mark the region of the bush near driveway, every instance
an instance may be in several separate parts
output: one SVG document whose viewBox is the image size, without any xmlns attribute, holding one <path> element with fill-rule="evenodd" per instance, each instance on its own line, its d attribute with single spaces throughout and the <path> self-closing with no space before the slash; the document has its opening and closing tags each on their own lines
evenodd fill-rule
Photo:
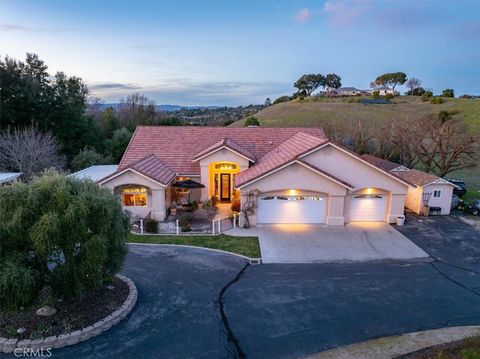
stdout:
<svg viewBox="0 0 480 359">
<path fill-rule="evenodd" d="M 237 237 L 225 235 L 223 234 L 214 236 L 212 235 L 206 235 L 202 236 L 198 235 L 168 236 L 164 236 L 140 235 L 130 234 L 128 241 L 132 243 L 168 244 L 187 245 L 216 249 L 243 255 L 252 258 L 260 258 L 260 249 L 257 237 Z"/>
<path fill-rule="evenodd" d="M 17 183 L 0 188 L 0 271 L 0 307 L 14 309 L 35 299 L 38 294 L 38 289 L 48 283 L 56 297 L 80 297 L 88 290 L 99 287 L 111 279 L 122 267 L 126 253 L 125 243 L 129 232 L 129 222 L 118 201 L 113 194 L 91 182 L 86 182 L 64 176 L 55 172 L 48 172 L 44 176 L 36 178 L 29 184 Z"/>
</svg>

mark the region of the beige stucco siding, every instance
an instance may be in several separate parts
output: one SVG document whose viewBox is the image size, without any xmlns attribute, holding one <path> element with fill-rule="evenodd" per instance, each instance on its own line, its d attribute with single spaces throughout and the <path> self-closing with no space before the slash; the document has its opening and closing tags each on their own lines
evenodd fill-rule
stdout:
<svg viewBox="0 0 480 359">
<path fill-rule="evenodd" d="M 132 217 L 144 218 L 146 216 L 150 213 L 152 218 L 159 221 L 164 220 L 166 215 L 165 194 L 166 194 L 165 187 L 151 180 L 144 176 L 138 174 L 128 169 L 127 171 L 101 184 L 102 187 L 108 188 L 114 192 L 116 188 L 128 185 L 136 185 L 146 187 L 148 188 L 147 197 L 147 206 L 128 206 L 123 208 L 130 213 Z"/>
<path fill-rule="evenodd" d="M 327 224 L 340 225 L 344 225 L 344 199 L 347 192 L 345 187 L 297 163 L 294 163 L 241 189 L 242 205 L 246 200 L 246 195 L 252 190 L 258 192 L 258 196 L 269 195 L 284 195 L 288 196 L 305 195 L 325 195 L 327 198 L 327 216 L 326 220 Z M 249 217 L 252 225 L 257 225 L 257 211 Z"/>
<path fill-rule="evenodd" d="M 431 184 L 427 186 L 423 187 L 424 188 L 424 192 L 429 193 L 433 193 L 428 203 L 430 207 L 441 207 L 442 209 L 441 215 L 448 215 L 450 214 L 452 194 L 453 194 L 453 186 L 449 184 L 443 184 L 440 183 L 436 184 Z M 435 190 L 441 190 L 441 196 L 438 198 L 433 198 L 433 194 Z"/>
</svg>

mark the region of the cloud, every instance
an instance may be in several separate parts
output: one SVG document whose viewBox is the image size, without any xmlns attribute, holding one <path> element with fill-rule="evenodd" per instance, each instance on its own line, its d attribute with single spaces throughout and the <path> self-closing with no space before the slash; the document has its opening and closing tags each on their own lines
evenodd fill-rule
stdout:
<svg viewBox="0 0 480 359">
<path fill-rule="evenodd" d="M 311 17 L 311 12 L 309 9 L 305 8 L 303 8 L 298 11 L 295 17 L 296 21 L 300 23 L 306 23 Z"/>
<path fill-rule="evenodd" d="M 137 90 L 142 88 L 142 87 L 135 85 L 131 84 L 119 83 L 110 83 L 106 82 L 108 83 L 93 83 L 89 85 L 88 86 L 90 90 L 95 90 L 99 91 L 106 90 Z"/>
<path fill-rule="evenodd" d="M 369 7 L 369 1 L 355 0 L 333 0 L 329 1 L 326 1 L 323 7 L 322 12 L 328 16 L 330 23 L 336 26 L 343 26 L 348 25 L 352 23 L 367 11 Z"/>
</svg>

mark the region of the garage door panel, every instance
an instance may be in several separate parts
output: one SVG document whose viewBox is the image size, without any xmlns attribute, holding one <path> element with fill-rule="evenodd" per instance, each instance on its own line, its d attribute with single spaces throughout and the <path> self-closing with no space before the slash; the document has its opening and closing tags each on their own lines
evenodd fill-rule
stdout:
<svg viewBox="0 0 480 359">
<path fill-rule="evenodd" d="M 387 197 L 384 195 L 359 195 L 353 197 L 351 202 L 350 213 L 350 221 L 385 221 L 386 215 L 387 201 Z"/>
<path fill-rule="evenodd" d="M 291 197 L 283 196 L 268 196 L 259 198 L 258 215 L 258 223 L 325 223 L 326 203 L 326 197 L 315 197 L 295 196 Z"/>
</svg>

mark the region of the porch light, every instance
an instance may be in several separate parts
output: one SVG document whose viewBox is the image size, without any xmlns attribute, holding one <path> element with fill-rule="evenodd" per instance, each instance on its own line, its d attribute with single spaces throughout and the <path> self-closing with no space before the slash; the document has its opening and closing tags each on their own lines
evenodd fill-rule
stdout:
<svg viewBox="0 0 480 359">
<path fill-rule="evenodd" d="M 298 191 L 295 189 L 289 189 L 287 192 L 288 195 L 290 196 L 294 196 L 298 194 Z"/>
<path fill-rule="evenodd" d="M 367 194 L 372 194 L 374 191 L 374 189 L 372 188 L 367 188 L 366 191 Z"/>
</svg>

